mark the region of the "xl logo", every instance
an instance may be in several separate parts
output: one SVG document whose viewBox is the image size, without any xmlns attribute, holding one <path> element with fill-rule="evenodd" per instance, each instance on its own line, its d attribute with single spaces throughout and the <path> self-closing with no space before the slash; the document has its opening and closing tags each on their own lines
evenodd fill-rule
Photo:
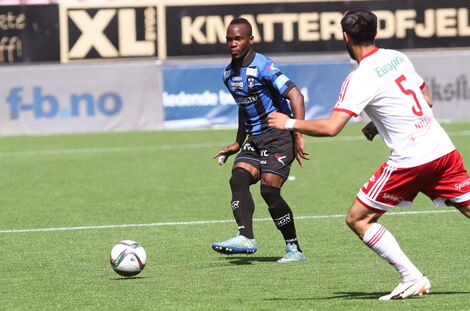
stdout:
<svg viewBox="0 0 470 311">
<path fill-rule="evenodd" d="M 66 46 L 62 46 L 62 63 L 71 59 L 100 58 L 135 57 L 152 56 L 156 56 L 156 42 L 157 38 L 156 23 L 156 7 L 137 7 L 127 8 L 113 8 L 99 9 L 85 8 L 68 8 L 66 16 L 65 26 L 63 20 L 61 25 L 67 29 L 65 32 L 68 36 L 67 40 L 63 40 Z"/>
<path fill-rule="evenodd" d="M 106 116 L 111 116 L 120 112 L 122 108 L 122 100 L 118 94 L 110 92 L 99 95 L 96 99 L 91 93 L 75 94 L 71 94 L 67 103 L 60 103 L 57 97 L 51 94 L 44 94 L 41 87 L 34 87 L 32 91 L 32 102 L 25 102 L 23 95 L 23 88 L 19 87 L 13 87 L 10 91 L 6 100 L 10 107 L 10 119 L 19 119 L 21 112 L 31 111 L 35 119 L 60 117 L 62 118 L 77 117 L 85 115 L 90 117 L 99 114 Z"/>
</svg>

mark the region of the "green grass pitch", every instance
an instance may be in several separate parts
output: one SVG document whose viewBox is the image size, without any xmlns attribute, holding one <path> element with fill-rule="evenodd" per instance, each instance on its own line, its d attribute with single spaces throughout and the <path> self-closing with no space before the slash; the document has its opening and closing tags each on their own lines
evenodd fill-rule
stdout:
<svg viewBox="0 0 470 311">
<path fill-rule="evenodd" d="M 7 310 L 415 310 L 470 310 L 470 275 L 469 220 L 451 208 L 436 209 L 426 197 L 419 195 L 410 211 L 421 213 L 405 214 L 406 210 L 397 209 L 380 220 L 396 237 L 407 254 L 432 282 L 431 295 L 399 301 L 380 302 L 377 298 L 393 289 L 399 280 L 394 270 L 381 260 L 346 227 L 343 217 L 359 188 L 387 157 L 388 150 L 380 139 L 370 142 L 360 136 L 360 124 L 351 124 L 336 138 L 305 138 L 312 160 L 304 162 L 304 168 L 294 165 L 291 175 L 296 177 L 284 186 L 283 195 L 294 211 L 299 238 L 309 262 L 281 265 L 274 262 L 284 253 L 284 244 L 259 194 L 259 185 L 251 186 L 256 206 L 254 227 L 259 251 L 252 256 L 224 256 L 211 251 L 210 243 L 232 237 L 236 232 L 229 203 L 230 195 L 228 180 L 233 158 L 229 158 L 227 165 L 219 167 L 211 157 L 220 148 L 234 141 L 235 130 L 168 131 L 75 135 L 0 137 L 0 242 L 0 309 Z M 138 277 L 126 279 L 113 272 L 107 259 L 113 244 L 125 239 L 136 240 L 144 246 L 148 255 L 147 267 Z M 466 167 L 470 168 L 470 122 L 443 124 L 466 161 Z M 112 227 L 125 224 L 142 226 Z M 44 231 L 38 229 L 63 228 Z"/>
</svg>

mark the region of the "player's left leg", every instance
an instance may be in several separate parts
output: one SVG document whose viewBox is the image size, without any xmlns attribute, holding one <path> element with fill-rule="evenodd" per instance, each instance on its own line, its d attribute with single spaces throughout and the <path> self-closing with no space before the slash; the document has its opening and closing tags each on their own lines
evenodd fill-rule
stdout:
<svg viewBox="0 0 470 311">
<path fill-rule="evenodd" d="M 380 257 L 393 266 L 400 275 L 401 281 L 399 285 L 389 294 L 379 298 L 380 300 L 401 299 L 407 298 L 414 295 L 422 295 L 424 291 L 429 293 L 430 283 L 426 276 L 423 275 L 403 252 L 395 238 L 385 227 L 376 222 L 385 211 L 383 211 L 364 206 L 357 198 L 348 211 L 346 218 L 347 225 L 358 235 L 360 239 Z"/>
<path fill-rule="evenodd" d="M 454 151 L 432 162 L 432 167 L 437 173 L 433 174 L 431 181 L 422 191 L 425 194 L 432 200 L 437 207 L 444 205 L 452 206 L 456 208 L 464 215 L 470 219 L 470 177 L 463 164 L 463 159 L 457 150 Z"/>
<path fill-rule="evenodd" d="M 292 262 L 307 261 L 300 247 L 297 237 L 293 214 L 291 209 L 281 195 L 281 189 L 284 179 L 278 175 L 270 173 L 263 173 L 261 176 L 261 195 L 267 204 L 271 216 L 276 226 L 283 236 L 286 243 L 286 254 L 276 262 L 281 263 L 290 263 Z"/>
<path fill-rule="evenodd" d="M 470 201 L 465 203 L 467 204 L 466 205 L 461 207 L 456 207 L 458 210 L 468 218 L 470 218 Z"/>
</svg>

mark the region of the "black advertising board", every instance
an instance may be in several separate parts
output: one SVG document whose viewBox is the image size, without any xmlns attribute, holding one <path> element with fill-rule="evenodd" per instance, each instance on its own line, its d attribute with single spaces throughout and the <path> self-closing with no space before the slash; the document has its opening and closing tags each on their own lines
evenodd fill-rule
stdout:
<svg viewBox="0 0 470 311">
<path fill-rule="evenodd" d="M 167 56 L 192 56 L 225 54 L 227 49 L 224 45 L 226 24 L 235 16 L 246 17 L 253 26 L 256 47 L 259 51 L 273 53 L 290 53 L 340 51 L 344 50 L 341 31 L 340 20 L 344 12 L 351 9 L 366 9 L 374 11 L 379 19 L 379 28 L 377 43 L 380 47 L 400 49 L 452 47 L 470 47 L 470 1 L 466 0 L 376 0 L 374 1 L 328 1 L 316 2 L 312 1 L 275 3 L 263 1 L 254 1 L 241 4 L 231 4 L 227 1 L 208 5 L 166 5 L 166 36 Z"/>
<path fill-rule="evenodd" d="M 188 3 L 165 1 L 142 0 L 138 1 L 103 2 L 65 2 L 55 5 L 0 6 L 0 64 L 27 62 L 60 62 L 138 58 L 161 58 L 187 56 L 226 55 L 225 39 L 226 27 L 234 16 L 244 16 L 252 23 L 257 50 L 271 54 L 280 53 L 288 54 L 344 51 L 340 20 L 346 10 L 361 8 L 373 10 L 379 18 L 378 45 L 385 48 L 404 49 L 461 47 L 470 47 L 470 0 L 410 0 L 306 1 L 247 0 L 231 1 L 225 0 L 205 2 L 188 1 Z"/>
<path fill-rule="evenodd" d="M 60 5 L 61 45 L 61 61 L 66 62 L 78 60 L 89 60 L 131 58 L 158 57 L 157 34 L 157 6 L 155 2 L 143 2 L 127 1 L 129 2 L 105 3 L 65 3 Z"/>
<path fill-rule="evenodd" d="M 28 62 L 55 62 L 59 61 L 59 36 L 58 5 L 31 5 L 29 6 L 0 6 L 0 64 Z"/>
</svg>

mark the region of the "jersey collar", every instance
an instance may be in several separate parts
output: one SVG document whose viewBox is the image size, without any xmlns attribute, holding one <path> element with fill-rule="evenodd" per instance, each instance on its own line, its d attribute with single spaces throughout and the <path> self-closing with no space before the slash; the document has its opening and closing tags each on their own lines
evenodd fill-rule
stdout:
<svg viewBox="0 0 470 311">
<path fill-rule="evenodd" d="M 376 47 L 374 49 L 367 53 L 368 54 L 363 55 L 359 61 L 359 63 L 363 61 L 366 58 L 377 52 L 379 49 L 380 48 Z"/>
</svg>

